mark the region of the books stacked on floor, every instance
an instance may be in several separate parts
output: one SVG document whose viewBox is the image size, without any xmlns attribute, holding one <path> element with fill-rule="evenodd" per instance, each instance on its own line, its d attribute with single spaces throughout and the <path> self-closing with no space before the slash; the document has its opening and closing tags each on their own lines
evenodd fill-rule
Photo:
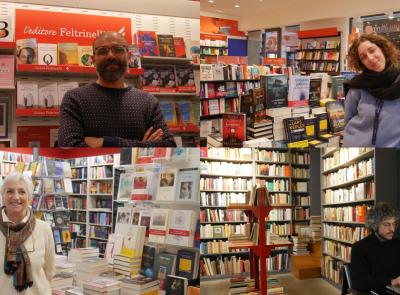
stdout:
<svg viewBox="0 0 400 295">
<path fill-rule="evenodd" d="M 105 278 L 98 278 L 92 281 L 83 283 L 83 290 L 85 295 L 93 295 L 102 294 L 107 295 L 105 294 L 112 295 L 119 295 L 120 293 L 121 286 L 121 282 L 116 280 L 113 280 Z"/>
<path fill-rule="evenodd" d="M 284 295 L 288 294 L 284 291 L 284 289 L 279 283 L 279 282 L 275 276 L 269 276 L 267 279 L 267 295 Z"/>
<path fill-rule="evenodd" d="M 94 258 L 99 257 L 99 248 L 92 247 L 89 247 L 85 248 L 74 248 L 70 250 L 68 257 L 68 261 L 72 263 L 76 263 L 89 258 Z"/>
<path fill-rule="evenodd" d="M 140 275 L 136 276 L 131 279 L 126 278 L 121 281 L 121 290 L 120 295 L 140 295 L 144 294 L 149 295 L 158 295 L 159 283 L 159 281 L 155 279 L 142 276 L 143 275 Z"/>
<path fill-rule="evenodd" d="M 141 258 L 140 256 L 132 257 L 132 258 L 127 256 L 116 254 L 118 255 L 114 255 L 114 263 L 113 268 L 114 272 L 125 275 L 126 276 L 131 277 L 136 275 L 139 274 L 141 265 Z"/>
<path fill-rule="evenodd" d="M 309 238 L 300 236 L 299 237 L 295 236 L 292 237 L 293 243 L 293 255 L 309 255 L 310 253 L 309 249 L 308 248 Z"/>
<path fill-rule="evenodd" d="M 313 242 L 317 241 L 321 241 L 321 216 L 310 216 L 310 221 L 311 235 L 311 239 Z"/>
<path fill-rule="evenodd" d="M 75 264 L 68 261 L 68 257 L 66 256 L 60 255 L 56 255 L 55 260 L 56 274 L 61 273 L 71 273 L 71 274 L 75 271 L 76 267 L 76 265 Z"/>
<path fill-rule="evenodd" d="M 255 280 L 245 276 L 235 276 L 231 278 L 230 283 L 231 281 L 230 290 L 230 294 L 234 295 L 235 294 L 240 294 L 247 293 L 255 290 Z"/>
<path fill-rule="evenodd" d="M 77 271 L 76 272 L 76 285 L 81 287 L 83 283 L 91 281 L 98 277 L 100 274 L 104 272 L 109 270 L 108 267 L 108 263 L 106 259 L 95 257 L 97 258 L 91 258 L 80 261 L 82 262 L 77 262 L 76 267 Z"/>
</svg>

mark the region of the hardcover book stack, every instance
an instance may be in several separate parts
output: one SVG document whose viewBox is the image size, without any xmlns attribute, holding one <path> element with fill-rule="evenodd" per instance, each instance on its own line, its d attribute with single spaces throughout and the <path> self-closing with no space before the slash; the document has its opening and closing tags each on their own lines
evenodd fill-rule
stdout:
<svg viewBox="0 0 400 295">
<path fill-rule="evenodd" d="M 104 278 L 100 278 L 84 283 L 83 282 L 83 286 L 84 294 L 91 295 L 103 294 L 106 295 L 119 295 L 120 293 L 121 286 L 121 282 L 116 280 L 108 279 Z"/>
<path fill-rule="evenodd" d="M 136 276 L 131 279 L 123 279 L 121 282 L 121 286 L 122 286 L 121 290 L 120 295 L 158 295 L 159 285 L 159 281 L 157 280 L 139 275 L 137 276 Z"/>
</svg>

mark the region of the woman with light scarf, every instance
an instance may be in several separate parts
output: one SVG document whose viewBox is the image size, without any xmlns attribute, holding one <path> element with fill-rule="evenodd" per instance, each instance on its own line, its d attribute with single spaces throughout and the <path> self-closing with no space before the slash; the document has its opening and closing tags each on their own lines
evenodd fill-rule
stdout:
<svg viewBox="0 0 400 295">
<path fill-rule="evenodd" d="M 31 295 L 51 295 L 50 283 L 55 271 L 54 261 L 55 257 L 55 253 L 54 244 L 51 227 L 45 222 L 35 218 L 29 204 L 32 198 L 33 188 L 32 182 L 26 177 L 19 173 L 13 173 L 5 178 L 1 190 L 3 205 L 0 211 L 0 267 L 3 269 L 0 272 L 0 293 L 10 295 L 16 294 Z"/>
</svg>

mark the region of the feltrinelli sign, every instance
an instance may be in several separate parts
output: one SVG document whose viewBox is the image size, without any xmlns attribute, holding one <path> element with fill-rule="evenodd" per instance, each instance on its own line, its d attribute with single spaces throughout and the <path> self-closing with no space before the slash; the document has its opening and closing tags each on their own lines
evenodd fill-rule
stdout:
<svg viewBox="0 0 400 295">
<path fill-rule="evenodd" d="M 124 35 L 130 45 L 132 43 L 131 18 L 99 15 L 82 14 L 61 12 L 55 12 L 21 9 L 16 9 L 16 16 L 15 39 L 19 39 L 36 38 L 38 43 L 77 43 L 80 45 L 91 45 L 95 38 L 104 31 L 115 31 Z"/>
</svg>

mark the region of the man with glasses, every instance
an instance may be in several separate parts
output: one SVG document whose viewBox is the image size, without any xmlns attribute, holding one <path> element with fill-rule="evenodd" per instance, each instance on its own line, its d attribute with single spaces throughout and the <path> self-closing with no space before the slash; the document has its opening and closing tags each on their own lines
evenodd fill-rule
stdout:
<svg viewBox="0 0 400 295">
<path fill-rule="evenodd" d="M 154 96 L 126 84 L 124 80 L 131 54 L 128 50 L 128 42 L 121 34 L 114 32 L 104 32 L 97 37 L 93 44 L 93 60 L 96 66 L 98 78 L 96 82 L 68 91 L 62 101 L 60 113 L 60 125 L 58 143 L 59 147 L 117 147 L 121 146 L 130 147 L 153 147 L 157 146 L 166 147 L 176 146 L 174 140 L 166 125 L 163 114 L 158 101 Z"/>
<path fill-rule="evenodd" d="M 368 211 L 366 223 L 366 227 L 371 230 L 371 234 L 363 239 L 353 244 L 351 250 L 350 279 L 351 277 L 352 288 L 362 294 L 386 294 L 386 288 L 391 286 L 396 287 L 400 287 L 400 240 L 395 237 L 395 233 L 399 219 L 399 212 L 391 204 L 385 203 L 380 203 Z"/>
</svg>

